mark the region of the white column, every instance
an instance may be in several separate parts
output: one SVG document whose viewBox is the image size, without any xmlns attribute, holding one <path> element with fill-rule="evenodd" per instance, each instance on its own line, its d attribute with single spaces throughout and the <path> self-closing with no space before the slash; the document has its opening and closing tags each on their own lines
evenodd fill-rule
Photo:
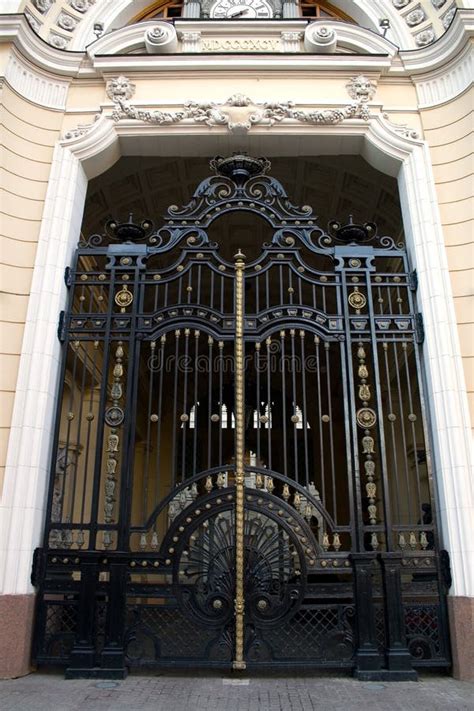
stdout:
<svg viewBox="0 0 474 711">
<path fill-rule="evenodd" d="M 87 184 L 87 179 L 79 160 L 68 149 L 57 144 L 54 153 L 37 250 L 24 334 L 8 450 L 3 494 L 0 507 L 0 594 L 31 594 L 30 576 L 33 550 L 40 544 L 43 530 L 46 495 L 48 484 L 60 358 L 60 346 L 57 336 L 58 317 L 66 302 L 66 288 L 64 284 L 64 268 L 69 265 L 79 237 Z"/>
<path fill-rule="evenodd" d="M 461 353 L 444 240 L 440 220 L 428 146 L 424 144 L 416 147 L 405 160 L 399 176 L 400 196 L 408 247 L 411 254 L 412 264 L 416 266 L 419 283 L 417 298 L 419 308 L 423 316 L 425 329 L 425 343 L 423 349 L 427 386 L 426 398 L 432 427 L 434 454 L 432 460 L 439 505 L 438 514 L 441 521 L 442 544 L 450 553 L 453 583 L 450 593 L 454 596 L 474 597 L 474 531 L 473 454 L 469 412 Z"/>
<path fill-rule="evenodd" d="M 184 0 L 183 17 L 188 18 L 199 18 L 201 11 L 201 4 L 199 0 Z"/>
<path fill-rule="evenodd" d="M 282 16 L 284 19 L 295 18 L 299 18 L 299 8 L 297 0 L 283 0 L 282 9 Z"/>
</svg>

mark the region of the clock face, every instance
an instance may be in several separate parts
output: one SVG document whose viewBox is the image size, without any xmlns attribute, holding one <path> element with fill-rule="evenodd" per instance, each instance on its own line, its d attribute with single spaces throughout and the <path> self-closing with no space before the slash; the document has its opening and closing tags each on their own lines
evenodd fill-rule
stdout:
<svg viewBox="0 0 474 711">
<path fill-rule="evenodd" d="M 212 6 L 210 14 L 213 19 L 266 19 L 273 17 L 273 11 L 269 3 L 265 0 L 219 0 Z"/>
</svg>

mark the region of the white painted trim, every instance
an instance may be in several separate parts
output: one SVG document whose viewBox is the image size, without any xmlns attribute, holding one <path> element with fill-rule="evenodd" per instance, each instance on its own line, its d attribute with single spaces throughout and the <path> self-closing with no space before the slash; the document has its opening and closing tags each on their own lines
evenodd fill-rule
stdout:
<svg viewBox="0 0 474 711">
<path fill-rule="evenodd" d="M 461 94 L 473 84 L 474 70 L 474 49 L 471 44 L 467 44 L 464 49 L 456 59 L 448 65 L 441 68 L 430 74 L 424 74 L 420 77 L 416 75 L 414 79 L 417 92 L 419 108 L 425 108 L 439 105 L 452 99 Z"/>
<path fill-rule="evenodd" d="M 424 143 L 405 160 L 399 178 L 400 196 L 406 234 L 412 262 L 416 267 L 419 281 L 418 304 L 424 320 L 425 342 L 423 351 L 427 385 L 426 400 L 429 406 L 433 438 L 433 474 L 438 497 L 442 545 L 449 551 L 453 576 L 453 585 L 450 592 L 453 596 L 474 596 L 474 493 L 473 489 L 474 461 L 472 434 L 465 380 L 450 278 L 428 146 Z"/>
<path fill-rule="evenodd" d="M 14 14 L 15 13 L 19 13 L 23 4 L 24 4 L 23 0 L 2 0 L 2 10 L 5 14 L 8 13 Z"/>
<path fill-rule="evenodd" d="M 360 55 L 381 55 L 377 58 L 383 66 L 388 66 L 397 51 L 397 47 L 383 37 L 377 32 L 353 25 L 334 21 L 317 21 L 308 23 L 305 19 L 266 21 L 221 21 L 189 20 L 185 21 L 177 19 L 173 24 L 180 39 L 179 50 L 173 57 L 179 56 L 179 52 L 184 51 L 182 39 L 184 35 L 197 33 L 201 41 L 195 44 L 195 53 L 200 54 L 203 43 L 219 38 L 223 42 L 227 36 L 232 39 L 241 36 L 246 40 L 271 41 L 277 46 L 276 52 L 284 52 L 284 45 L 281 41 L 282 32 L 303 33 L 307 27 L 324 25 L 337 33 L 337 47 L 355 52 L 360 56 L 340 55 L 333 56 L 330 66 L 343 62 L 358 63 L 364 60 Z M 157 24 L 154 20 L 128 26 L 106 34 L 89 45 L 87 49 L 88 54 L 96 67 L 95 55 L 111 55 L 116 56 L 138 50 L 145 52 L 145 33 Z M 132 60 L 134 72 L 154 65 L 148 58 L 137 55 L 122 59 L 129 65 Z M 291 55 L 292 61 L 300 54 L 306 54 L 300 41 L 299 52 Z M 206 62 L 205 58 L 192 57 L 193 62 Z M 318 55 L 314 55 L 313 63 L 323 58 Z M 255 59 L 260 60 L 258 53 L 252 53 Z"/>
<path fill-rule="evenodd" d="M 49 45 L 36 34 L 30 26 L 25 15 L 14 14 L 16 15 L 0 14 L 0 42 L 11 42 L 35 67 L 62 76 L 75 77 L 84 57 L 84 53 L 60 50 Z"/>
<path fill-rule="evenodd" d="M 69 264 L 79 235 L 87 186 L 87 180 L 79 160 L 67 149 L 57 143 L 54 153 L 38 244 L 26 319 L 6 464 L 4 487 L 0 509 L 0 590 L 2 594 L 23 594 L 32 592 L 30 577 L 33 550 L 40 544 L 44 522 L 44 510 L 49 478 L 54 416 L 60 361 L 60 347 L 57 337 L 58 314 L 65 304 L 64 266 Z"/>
<path fill-rule="evenodd" d="M 231 69 L 247 71 L 268 69 L 277 71 L 306 70 L 342 71 L 357 72 L 373 71 L 384 72 L 393 77 L 419 77 L 418 81 L 432 81 L 431 74 L 455 61 L 465 48 L 474 33 L 474 11 L 459 8 L 453 22 L 441 39 L 427 47 L 410 51 L 404 50 L 394 54 L 394 45 L 374 31 L 372 26 L 367 30 L 340 23 L 337 29 L 338 34 L 347 33 L 347 39 L 359 37 L 356 44 L 365 37 L 369 43 L 368 48 L 374 53 L 376 47 L 386 48 L 387 56 L 361 55 L 333 55 L 329 57 L 296 53 L 276 55 L 247 54 L 184 55 L 139 57 L 132 55 L 94 58 L 91 63 L 84 51 L 64 51 L 56 49 L 40 39 L 31 28 L 24 15 L 0 14 L 0 41 L 11 42 L 32 66 L 50 73 L 71 78 L 98 78 L 102 72 L 126 73 L 132 71 L 175 71 Z M 353 0 L 354 5 L 362 5 L 375 16 L 387 0 Z M 93 19 L 102 6 L 98 3 L 93 6 L 80 26 Z M 106 10 L 112 14 L 118 6 L 125 7 L 130 0 L 114 0 Z M 92 54 L 97 51 L 97 46 L 110 40 L 104 37 L 89 48 Z M 190 31 L 195 24 L 203 24 L 200 20 L 186 22 L 186 28 Z M 238 23 L 228 22 L 228 33 L 235 29 Z M 304 21 L 296 20 L 296 25 L 304 25 Z M 124 32 L 136 32 L 131 28 L 125 28 Z M 247 30 L 249 26 L 247 22 L 241 29 Z M 272 27 L 271 21 L 264 26 Z"/>
<path fill-rule="evenodd" d="M 5 72 L 5 79 L 13 89 L 26 99 L 43 107 L 59 110 L 65 110 L 66 106 L 67 94 L 70 82 L 60 80 L 55 76 L 46 75 L 37 70 L 27 66 L 24 59 L 18 56 L 13 50 L 9 57 L 8 63 Z"/>
<path fill-rule="evenodd" d="M 454 19 L 450 26 L 440 39 L 429 46 L 410 51 L 400 50 L 400 55 L 405 71 L 412 75 L 433 71 L 444 66 L 456 58 L 459 52 L 463 50 L 468 41 L 474 34 L 474 11 L 458 8 Z"/>
<path fill-rule="evenodd" d="M 292 155 L 307 155 L 325 153 L 358 152 L 374 166 L 392 175 L 399 173 L 400 193 L 408 245 L 413 264 L 418 269 L 420 306 L 425 320 L 426 340 L 424 356 L 434 437 L 435 465 L 444 546 L 450 551 L 453 577 L 452 595 L 474 596 L 473 568 L 474 512 L 471 481 L 472 455 L 469 414 L 449 275 L 428 149 L 425 143 L 400 136 L 380 115 L 368 121 L 350 121 L 334 126 L 297 126 L 283 122 L 270 130 L 256 126 L 244 140 L 200 125 L 190 132 L 189 127 L 143 126 L 125 122 L 117 124 L 102 116 L 86 134 L 56 147 L 43 218 L 23 344 L 5 476 L 0 552 L 1 567 L 1 590 L 6 594 L 30 592 L 29 576 L 33 551 L 41 539 L 59 363 L 59 346 L 56 335 L 58 313 L 65 305 L 64 268 L 69 264 L 79 233 L 87 183 L 86 179 L 103 172 L 122 154 L 151 154 L 151 146 L 157 154 L 171 151 L 186 155 L 186 138 L 190 138 L 193 151 L 209 151 L 209 142 L 219 151 L 239 148 L 251 151 L 276 153 L 283 143 Z"/>
<path fill-rule="evenodd" d="M 379 25 L 380 18 L 389 17 L 391 27 L 387 34 L 387 39 L 398 47 L 411 48 L 415 46 L 413 38 L 405 23 L 389 0 L 332 0 L 332 4 L 346 13 L 359 23 L 359 29 L 365 28 L 382 40 Z M 147 5 L 149 0 L 114 0 L 106 5 L 98 2 L 89 12 L 75 32 L 71 45 L 71 49 L 82 50 L 94 40 L 93 26 L 95 22 L 103 22 L 105 34 L 116 28 L 125 27 L 139 11 Z M 307 21 L 303 20 L 305 26 Z M 187 28 L 192 31 L 191 27 Z"/>
</svg>

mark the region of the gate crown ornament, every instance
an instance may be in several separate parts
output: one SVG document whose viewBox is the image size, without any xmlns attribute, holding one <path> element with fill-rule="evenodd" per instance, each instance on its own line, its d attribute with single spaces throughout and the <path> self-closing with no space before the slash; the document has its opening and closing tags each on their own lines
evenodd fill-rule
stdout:
<svg viewBox="0 0 474 711">
<path fill-rule="evenodd" d="M 138 223 L 133 221 L 133 215 L 131 212 L 129 215 L 128 221 L 123 222 L 119 222 L 115 220 L 110 220 L 106 223 L 105 228 L 107 235 L 113 239 L 123 242 L 135 242 L 143 239 L 150 235 L 153 228 L 153 222 L 149 219 L 145 219 Z"/>
<path fill-rule="evenodd" d="M 220 175 L 231 178 L 237 185 L 241 186 L 251 177 L 258 175 L 264 175 L 270 170 L 271 166 L 270 161 L 264 157 L 256 158 L 243 154 L 234 153 L 231 157 L 227 158 L 220 156 L 216 157 L 210 161 L 210 166 L 214 173 Z"/>
<path fill-rule="evenodd" d="M 377 234 L 377 227 L 375 223 L 371 222 L 367 222 L 362 225 L 353 222 L 353 216 L 349 214 L 349 222 L 345 225 L 341 225 L 341 223 L 337 221 L 331 221 L 329 224 L 329 229 L 333 237 L 342 242 L 352 244 L 370 241 Z"/>
</svg>

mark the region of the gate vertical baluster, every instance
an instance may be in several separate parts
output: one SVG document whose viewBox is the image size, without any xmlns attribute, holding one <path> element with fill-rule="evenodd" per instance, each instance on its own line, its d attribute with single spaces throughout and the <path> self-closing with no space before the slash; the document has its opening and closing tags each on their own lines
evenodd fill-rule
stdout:
<svg viewBox="0 0 474 711">
<path fill-rule="evenodd" d="M 268 450 L 267 455 L 268 467 L 271 472 L 272 468 L 272 429 L 274 420 L 273 419 L 274 416 L 272 404 L 271 385 L 272 359 L 272 344 L 271 337 L 268 337 L 265 342 L 266 346 L 266 355 L 267 363 L 266 361 L 267 377 L 267 403 L 266 410 L 263 415 L 266 419 L 263 424 L 267 430 L 267 444 Z"/>
<path fill-rule="evenodd" d="M 252 413 L 252 426 L 256 426 L 256 448 L 257 466 L 260 466 L 261 456 L 261 426 L 262 424 L 260 420 L 261 415 L 260 376 L 260 357 L 261 343 L 255 343 L 255 358 L 256 380 L 256 421 L 254 422 Z"/>
<path fill-rule="evenodd" d="M 141 334 L 137 334 L 139 313 L 143 313 L 143 308 L 145 285 L 141 279 L 145 266 L 141 258 L 137 257 L 130 280 L 134 295 L 131 303 L 130 318 L 130 330 L 128 338 L 128 373 L 126 382 L 125 411 L 122 438 L 123 453 L 120 474 L 119 505 L 117 539 L 117 549 L 118 553 L 129 550 L 129 539 L 131 514 L 133 465 L 134 460 L 137 412 L 133 405 L 137 400 L 141 346 Z M 113 558 L 110 565 L 104 647 L 101 656 L 101 665 L 106 674 L 114 678 L 124 678 L 128 672 L 125 663 L 124 636 L 127 600 L 126 591 L 127 569 L 126 560 L 120 555 Z M 142 254 L 147 249 L 140 247 Z"/>
<path fill-rule="evenodd" d="M 198 372 L 200 337 L 200 330 L 194 330 L 194 342 L 195 346 L 194 351 L 194 362 L 193 367 L 194 371 L 193 400 L 194 413 L 193 434 L 193 455 L 192 476 L 195 476 L 197 471 L 197 446 L 198 422 L 200 425 L 200 420 L 198 420 L 199 413 L 198 402 Z"/>
<path fill-rule="evenodd" d="M 324 435 L 323 432 L 322 407 L 321 369 L 320 358 L 320 337 L 315 334 L 314 339 L 316 369 L 317 381 L 316 396 L 318 407 L 317 417 L 320 451 L 320 465 L 321 487 L 322 504 L 327 508 L 325 477 Z"/>
<path fill-rule="evenodd" d="M 305 330 L 299 330 L 300 340 L 301 365 L 302 381 L 302 402 L 304 442 L 304 450 L 305 472 L 303 485 L 307 487 L 309 486 L 309 460 L 308 437 L 308 418 L 307 407 L 306 384 L 306 368 L 305 345 Z M 299 282 L 301 286 L 301 278 Z"/>
<path fill-rule="evenodd" d="M 213 404 L 212 397 L 213 375 L 213 350 L 214 340 L 212 336 L 208 336 L 208 393 L 207 391 L 208 404 L 207 423 L 208 427 L 207 450 L 207 469 L 211 469 L 212 459 L 212 414 L 213 416 L 212 408 Z"/>
<path fill-rule="evenodd" d="M 387 666 L 390 673 L 390 678 L 405 681 L 417 681 L 418 675 L 412 666 L 413 660 L 407 647 L 407 643 L 402 595 L 402 583 L 401 579 L 403 552 L 393 551 L 379 554 L 382 570 L 385 605 L 386 647 Z"/>
<path fill-rule="evenodd" d="M 298 410 L 296 380 L 296 364 L 295 341 L 295 329 L 290 329 L 291 357 L 291 370 L 292 392 L 292 413 L 291 420 L 293 424 L 293 445 L 294 451 L 293 468 L 295 480 L 300 484 L 298 453 L 298 431 L 297 427 L 298 421 Z"/>
<path fill-rule="evenodd" d="M 359 448 L 358 443 L 358 428 L 356 418 L 357 403 L 353 347 L 360 341 L 360 337 L 352 339 L 352 322 L 349 310 L 349 290 L 351 286 L 348 282 L 347 268 L 361 270 L 363 261 L 357 254 L 356 266 L 351 266 L 352 259 L 356 256 L 353 245 L 335 248 L 335 255 L 339 258 L 341 279 L 342 308 L 344 320 L 346 347 L 347 391 L 349 398 L 347 433 L 352 442 L 353 452 L 353 468 L 349 473 L 353 478 L 353 491 L 355 507 L 355 520 L 351 526 L 357 538 L 352 543 L 351 561 L 353 566 L 356 633 L 355 661 L 354 676 L 361 680 L 375 680 L 380 678 L 383 659 L 377 647 L 374 596 L 374 576 L 377 556 L 375 551 L 365 551 L 364 526 L 362 511 L 362 498 Z"/>
<path fill-rule="evenodd" d="M 181 332 L 180 329 L 175 329 L 175 352 L 173 392 L 173 400 L 172 411 L 173 415 L 172 422 L 172 451 L 171 460 L 172 476 L 171 487 L 173 490 L 177 482 L 177 466 L 176 453 L 177 429 L 178 425 L 177 418 L 177 404 L 178 390 L 179 368 L 179 344 Z"/>
<path fill-rule="evenodd" d="M 184 356 L 183 392 L 183 400 L 182 413 L 180 419 L 182 423 L 182 440 L 181 463 L 181 474 L 180 481 L 183 482 L 187 476 L 186 467 L 187 463 L 186 448 L 187 433 L 190 426 L 190 415 L 188 412 L 188 394 L 189 344 L 189 338 L 192 331 L 188 328 L 184 330 L 184 339 L 185 343 Z"/>
<path fill-rule="evenodd" d="M 234 347 L 235 361 L 235 494 L 235 588 L 235 658 L 233 664 L 234 670 L 243 670 L 247 667 L 244 658 L 244 620 L 245 610 L 244 587 L 244 493 L 245 484 L 244 465 L 244 446 L 245 430 L 244 407 L 244 283 L 245 256 L 239 249 L 235 257 L 235 343 Z"/>
<path fill-rule="evenodd" d="M 282 408 L 281 412 L 283 431 L 282 443 L 283 445 L 283 472 L 285 476 L 288 476 L 287 440 L 287 422 L 286 399 L 286 395 L 285 352 L 285 341 L 286 333 L 283 329 L 280 333 L 280 338 L 281 358 L 280 362 L 281 368 L 281 390 Z"/>
</svg>

